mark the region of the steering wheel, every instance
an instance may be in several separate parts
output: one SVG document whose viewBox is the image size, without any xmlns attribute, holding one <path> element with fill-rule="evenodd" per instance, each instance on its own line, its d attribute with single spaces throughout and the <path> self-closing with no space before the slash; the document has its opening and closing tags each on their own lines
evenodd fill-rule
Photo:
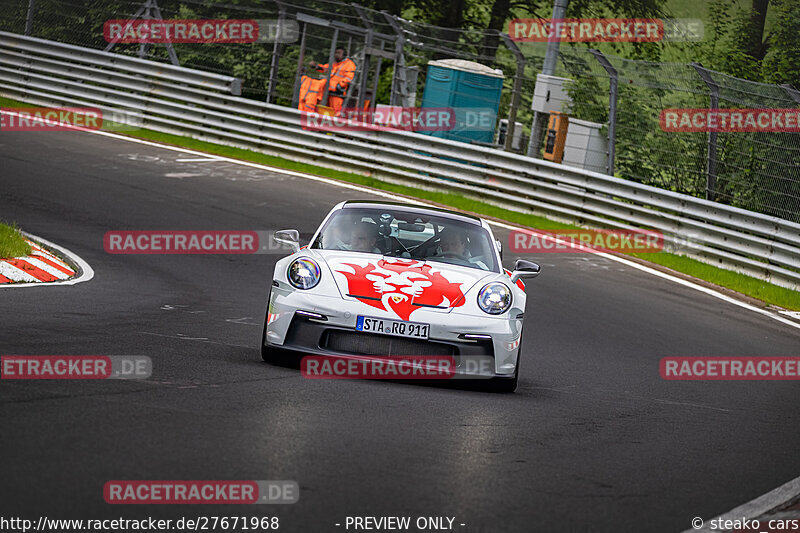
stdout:
<svg viewBox="0 0 800 533">
<path fill-rule="evenodd" d="M 420 258 L 422 251 L 427 250 L 428 246 L 437 239 L 439 238 L 439 234 L 434 235 L 425 241 L 417 245 L 412 248 L 407 248 L 411 256 L 416 258 Z"/>
<path fill-rule="evenodd" d="M 457 254 L 449 253 L 445 253 L 430 257 L 431 260 L 439 260 L 443 262 L 457 265 L 466 266 L 472 266 L 472 263 L 466 258 Z"/>
</svg>

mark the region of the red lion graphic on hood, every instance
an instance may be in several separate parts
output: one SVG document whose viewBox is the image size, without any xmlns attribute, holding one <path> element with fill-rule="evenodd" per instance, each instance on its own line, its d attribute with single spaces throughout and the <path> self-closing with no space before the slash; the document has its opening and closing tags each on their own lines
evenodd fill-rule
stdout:
<svg viewBox="0 0 800 533">
<path fill-rule="evenodd" d="M 354 269 L 352 273 L 347 270 L 336 270 L 347 278 L 349 295 L 370 306 L 387 311 L 391 310 L 403 320 L 409 320 L 410 315 L 422 305 L 428 306 L 458 307 L 464 305 L 464 295 L 461 290 L 461 283 L 451 283 L 438 271 L 432 272 L 431 266 L 418 261 L 390 261 L 380 260 L 377 264 L 369 263 L 364 267 L 346 262 L 341 265 Z"/>
</svg>

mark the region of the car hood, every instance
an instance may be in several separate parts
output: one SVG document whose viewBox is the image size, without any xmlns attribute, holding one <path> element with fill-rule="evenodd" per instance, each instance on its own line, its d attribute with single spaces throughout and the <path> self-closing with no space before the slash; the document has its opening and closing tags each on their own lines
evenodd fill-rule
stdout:
<svg viewBox="0 0 800 533">
<path fill-rule="evenodd" d="M 499 276 L 495 273 L 473 268 L 436 262 L 388 257 L 377 254 L 349 252 L 330 250 L 314 250 L 329 266 L 336 284 L 344 299 L 357 300 L 376 309 L 382 309 L 407 321 L 413 311 L 420 308 L 448 312 L 465 304 L 465 295 L 482 280 Z"/>
</svg>

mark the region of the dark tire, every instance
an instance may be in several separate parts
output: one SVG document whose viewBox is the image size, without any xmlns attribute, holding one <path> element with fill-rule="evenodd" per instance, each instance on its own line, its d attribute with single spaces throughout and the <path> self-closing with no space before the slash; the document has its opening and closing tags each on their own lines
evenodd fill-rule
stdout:
<svg viewBox="0 0 800 533">
<path fill-rule="evenodd" d="M 522 342 L 520 339 L 517 362 L 513 378 L 494 378 L 490 384 L 490 391 L 498 393 L 513 393 L 517 389 L 519 376 L 519 372 L 521 360 L 522 348 Z"/>
</svg>

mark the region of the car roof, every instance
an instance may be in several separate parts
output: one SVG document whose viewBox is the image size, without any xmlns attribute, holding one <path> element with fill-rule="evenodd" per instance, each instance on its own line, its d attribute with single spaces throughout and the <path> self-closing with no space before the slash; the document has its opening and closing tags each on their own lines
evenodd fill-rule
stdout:
<svg viewBox="0 0 800 533">
<path fill-rule="evenodd" d="M 379 209 L 382 207 L 389 207 L 393 210 L 398 211 L 418 213 L 423 213 L 465 222 L 478 225 L 482 225 L 481 219 L 475 216 L 441 208 L 422 206 L 411 204 L 396 202 L 378 202 L 370 200 L 352 200 L 344 203 L 342 209 L 353 208 L 370 208 Z"/>
</svg>

